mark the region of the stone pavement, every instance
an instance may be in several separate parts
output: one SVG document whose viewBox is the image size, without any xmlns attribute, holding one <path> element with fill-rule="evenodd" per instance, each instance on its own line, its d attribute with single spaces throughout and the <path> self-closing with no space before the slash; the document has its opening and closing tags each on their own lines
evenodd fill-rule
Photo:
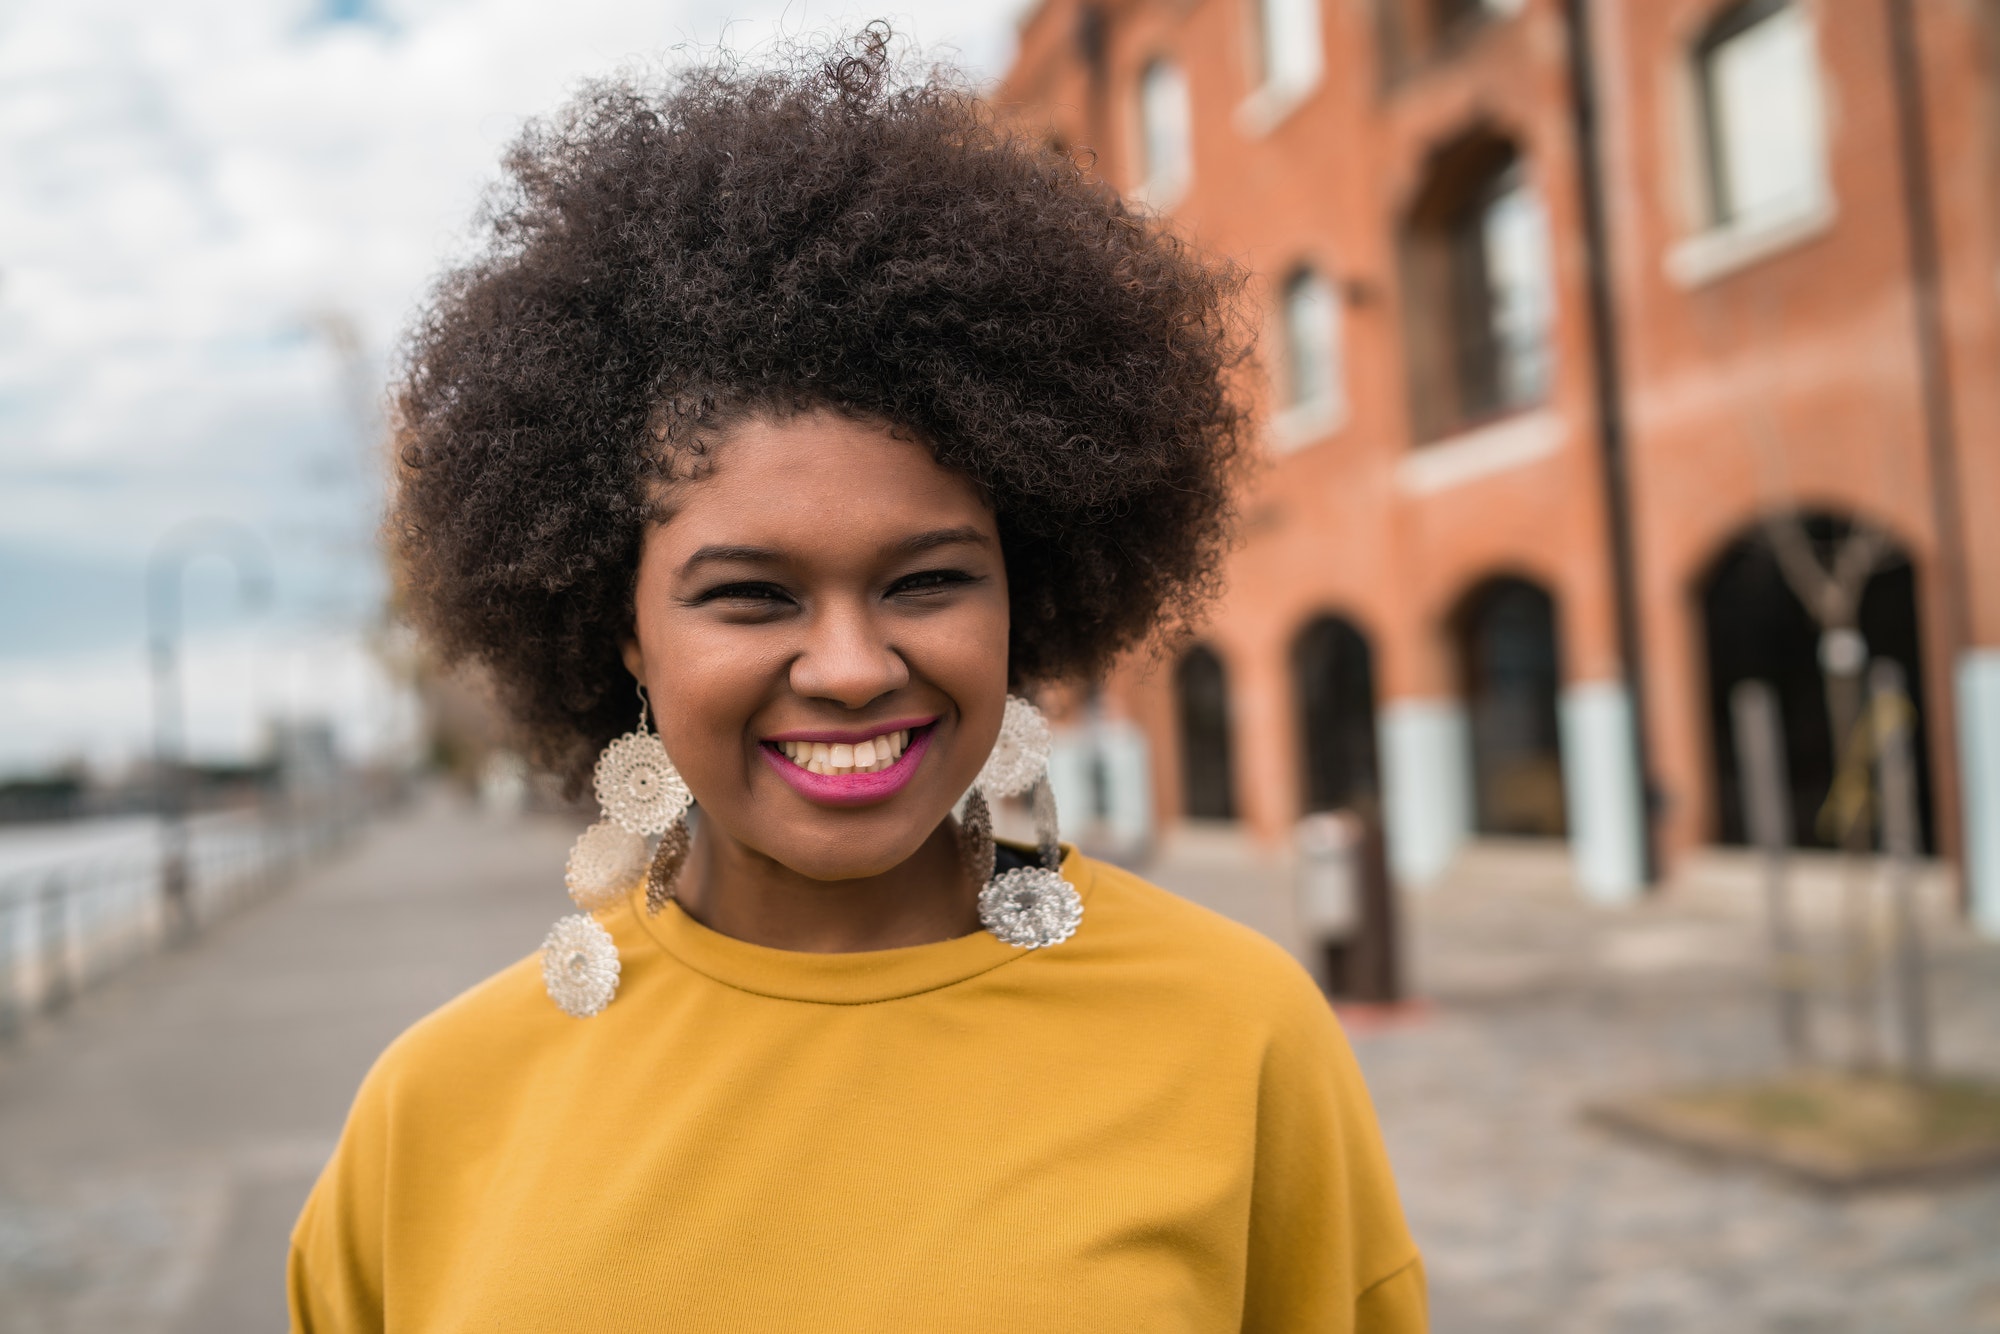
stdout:
<svg viewBox="0 0 2000 1334">
<path fill-rule="evenodd" d="M 1813 1196 L 1753 1173 L 1695 1165 L 1583 1126 L 1576 1108 L 1592 1097 L 1764 1069 L 1774 1053 L 1759 985 L 1754 921 L 1740 909 L 1693 893 L 1619 912 L 1582 908 L 1565 887 L 1561 861 L 1541 849 L 1488 847 L 1464 859 L 1447 885 L 1409 901 L 1411 957 L 1424 1005 L 1411 1016 L 1349 1015 L 1432 1280 L 1438 1334 L 1805 1334 L 1972 1334 L 2000 1326 L 2000 1180 L 1841 1199 Z M 0 1334 L 247 1334 L 281 1328 L 284 1238 L 370 1058 L 410 1020 L 533 947 L 563 904 L 559 869 L 574 826 L 558 819 L 491 820 L 441 799 L 378 826 L 358 850 L 214 927 L 192 948 L 142 962 L 0 1051 Z M 1287 872 L 1230 842 L 1180 839 L 1150 874 L 1296 947 Z M 1947 1065 L 2000 1076 L 2000 950 L 1953 935 L 1940 944 L 1940 1047 Z"/>
<path fill-rule="evenodd" d="M 290 887 L 217 923 L 190 947 L 139 962 L 0 1051 L 0 1334 L 263 1334 L 285 1328 L 282 1270 L 289 1228 L 343 1121 L 348 1101 L 373 1057 L 407 1024 L 482 977 L 533 949 L 565 905 L 559 875 L 575 825 L 553 819 L 494 821 L 440 799 L 377 825 L 359 846 Z"/>
<path fill-rule="evenodd" d="M 1775 1032 L 1760 974 L 1760 924 L 1744 902 L 1694 886 L 1630 909 L 1594 910 L 1577 903 L 1559 855 L 1536 847 L 1486 846 L 1463 858 L 1444 886 L 1407 899 L 1409 952 L 1422 1009 L 1401 1022 L 1355 1013 L 1348 1024 L 1377 1105 L 1412 1226 L 1426 1257 L 1438 1334 L 1973 1334 L 2000 1330 L 2000 1173 L 1944 1189 L 1911 1189 L 1832 1199 L 1742 1168 L 1695 1164 L 1582 1124 L 1578 1109 L 1591 1099 L 1770 1071 L 1777 1060 Z M 2000 948 L 1940 929 L 1935 996 L 1941 1066 L 2000 1080 Z M 1287 872 L 1217 840 L 1193 839 L 1149 870 L 1169 888 L 1234 914 L 1296 948 Z"/>
</svg>

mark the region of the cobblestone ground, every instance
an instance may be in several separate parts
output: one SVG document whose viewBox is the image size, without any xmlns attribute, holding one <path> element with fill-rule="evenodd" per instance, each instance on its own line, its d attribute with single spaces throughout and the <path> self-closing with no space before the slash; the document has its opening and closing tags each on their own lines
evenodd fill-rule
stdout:
<svg viewBox="0 0 2000 1334">
<path fill-rule="evenodd" d="M 1560 862 L 1536 850 L 1485 849 L 1463 861 L 1449 884 L 1410 903 L 1410 950 L 1422 1011 L 1400 1021 L 1354 1013 L 1348 1024 L 1376 1101 L 1412 1225 L 1427 1258 L 1437 1334 L 1974 1334 L 2000 1330 L 2000 1173 L 1950 1186 L 1828 1197 L 1747 1169 L 1695 1163 L 1584 1125 L 1578 1111 L 1591 1100 L 1769 1071 L 1777 1058 L 1769 1005 L 1760 983 L 1757 921 L 1741 908 L 1672 901 L 1619 910 L 1587 910 L 1563 887 Z M 2000 950 L 1945 931 L 1936 943 L 1941 1064 L 2000 1081 Z M 1240 857 L 1195 853 L 1153 867 L 1155 878 L 1294 944 L 1284 874 L 1270 866 L 1247 875 Z M 1830 1043 L 1840 1032 L 1824 1013 L 1818 1036 Z"/>
<path fill-rule="evenodd" d="M 286 1327 L 282 1278 L 288 1232 L 370 1061 L 403 1027 L 471 984 L 531 950 L 565 905 L 559 871 L 575 825 L 553 819 L 494 821 L 441 800 L 375 826 L 361 844 L 281 891 L 212 925 L 194 945 L 142 961 L 0 1049 L 0 1334 L 266 1334 Z"/>
<path fill-rule="evenodd" d="M 1586 910 L 1562 885 L 1561 861 L 1536 850 L 1485 849 L 1463 861 L 1451 884 L 1409 902 L 1411 955 L 1422 1006 L 1406 1016 L 1348 1015 L 1432 1279 L 1438 1334 L 1970 1334 L 2000 1330 L 2000 1176 L 1946 1188 L 1827 1198 L 1748 1172 L 1702 1166 L 1589 1129 L 1577 1109 L 1593 1098 L 1760 1071 L 1774 1060 L 1751 917 L 1689 896 L 1618 911 Z M 563 903 L 557 877 L 574 826 L 558 820 L 492 821 L 440 801 L 377 827 L 358 850 L 212 928 L 195 946 L 140 963 L 0 1051 L 0 1334 L 246 1334 L 283 1328 L 281 1269 L 286 1234 L 369 1060 L 409 1021 L 534 946 Z M 1231 844 L 1185 840 L 1149 873 L 1295 947 L 1288 877 Z M 1952 935 L 1939 946 L 1940 1051 L 1947 1066 L 2000 1077 L 2000 950 Z"/>
</svg>

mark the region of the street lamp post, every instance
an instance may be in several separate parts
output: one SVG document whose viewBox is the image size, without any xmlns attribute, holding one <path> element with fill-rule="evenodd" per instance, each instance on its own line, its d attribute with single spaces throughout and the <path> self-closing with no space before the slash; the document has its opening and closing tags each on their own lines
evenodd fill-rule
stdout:
<svg viewBox="0 0 2000 1334">
<path fill-rule="evenodd" d="M 188 521 L 170 530 L 156 544 L 147 564 L 147 597 L 154 734 L 154 797 L 161 823 L 161 891 L 170 939 L 185 939 L 193 931 L 186 761 L 185 692 L 181 669 L 182 583 L 187 565 L 196 557 L 213 554 L 229 560 L 237 569 L 239 596 L 247 609 L 259 608 L 269 595 L 270 563 L 264 543 L 250 528 L 231 519 L 209 518 Z"/>
</svg>

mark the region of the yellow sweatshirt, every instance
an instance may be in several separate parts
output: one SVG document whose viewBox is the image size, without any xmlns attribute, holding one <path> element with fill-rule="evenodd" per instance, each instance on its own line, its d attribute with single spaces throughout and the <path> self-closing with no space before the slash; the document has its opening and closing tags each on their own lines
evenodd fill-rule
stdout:
<svg viewBox="0 0 2000 1334">
<path fill-rule="evenodd" d="M 617 998 L 596 1018 L 574 1020 L 551 1004 L 531 956 L 416 1024 L 378 1060 L 294 1232 L 288 1273 L 293 1330 L 315 1334 L 507 1332 L 530 1334 L 1219 1334 L 1223 1331 L 1406 1334 L 1425 1329 L 1424 1285 L 1360 1074 L 1327 1003 L 1290 958 L 1263 938 L 1112 867 L 1070 853 L 1064 870 L 1087 904 L 1077 935 L 1049 950 L 1019 951 L 984 933 L 920 947 L 834 956 L 773 950 L 712 933 L 672 906 L 651 918 L 636 900 L 604 915 L 624 969 Z"/>
</svg>

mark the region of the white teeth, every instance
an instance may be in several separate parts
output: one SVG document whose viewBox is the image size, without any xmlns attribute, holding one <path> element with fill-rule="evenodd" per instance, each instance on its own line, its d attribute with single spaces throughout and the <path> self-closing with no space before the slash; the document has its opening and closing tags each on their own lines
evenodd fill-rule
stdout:
<svg viewBox="0 0 2000 1334">
<path fill-rule="evenodd" d="M 910 730 L 905 728 L 857 742 L 776 742 L 779 754 L 803 770 L 817 774 L 878 774 L 894 765 L 910 747 Z"/>
<path fill-rule="evenodd" d="M 910 732 L 905 729 L 883 734 L 854 744 L 795 741 L 778 742 L 778 748 L 790 761 L 814 773 L 825 775 L 839 775 L 880 772 L 896 764 L 908 748 Z"/>
</svg>

